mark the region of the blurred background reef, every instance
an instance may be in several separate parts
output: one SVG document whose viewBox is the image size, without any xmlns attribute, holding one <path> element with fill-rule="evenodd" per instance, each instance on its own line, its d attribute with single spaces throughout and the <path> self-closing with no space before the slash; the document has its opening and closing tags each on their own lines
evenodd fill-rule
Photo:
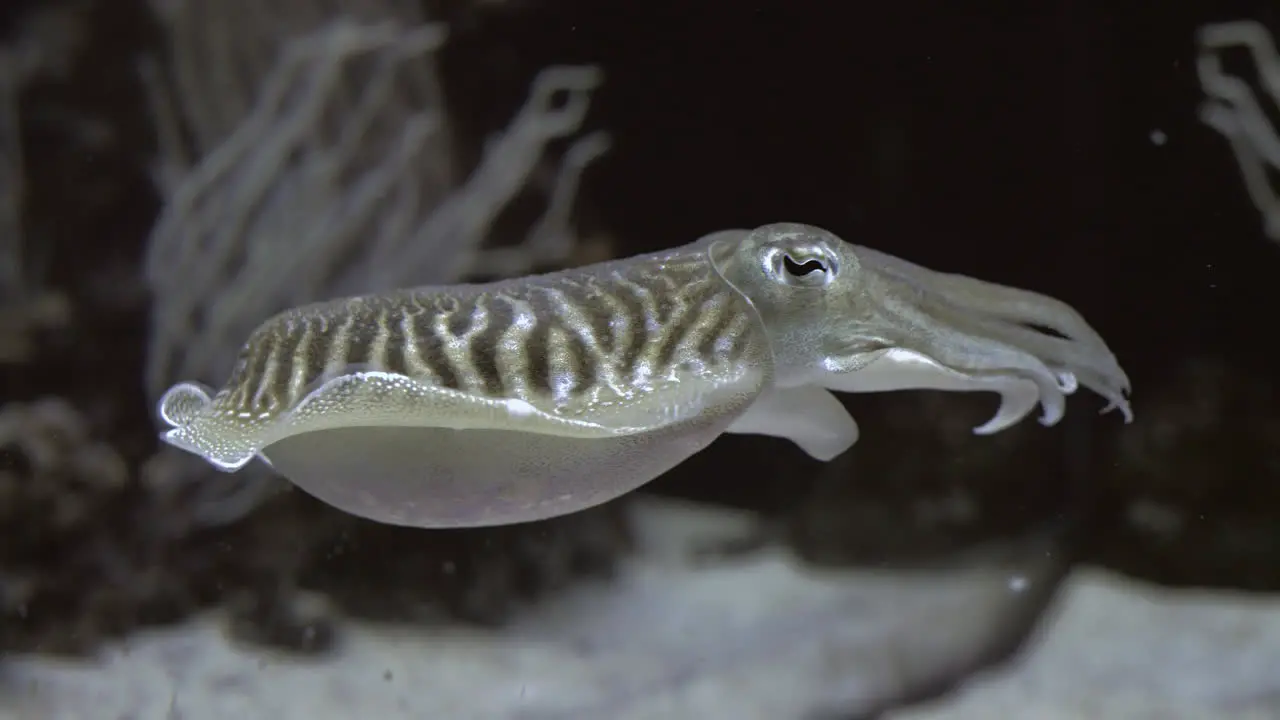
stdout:
<svg viewBox="0 0 1280 720">
<path fill-rule="evenodd" d="M 233 638 L 308 653 L 327 651 L 340 638 L 344 616 L 405 623 L 447 618 L 492 626 L 585 577 L 606 578 L 632 546 L 623 500 L 585 513 L 524 526 L 443 533 L 385 527 L 338 513 L 264 473 L 224 476 L 158 445 L 153 410 L 158 389 L 179 378 L 220 382 L 246 333 L 271 312 L 320 297 L 388 287 L 522 274 L 684 244 L 709 231 L 788 219 L 812 223 L 916 262 L 1055 295 L 1075 305 L 1109 341 L 1133 379 L 1137 423 L 1124 427 L 1082 392 L 1062 425 L 1048 430 L 1031 421 L 987 439 L 969 433 L 992 407 L 992 398 L 922 393 L 847 398 L 864 431 L 854 451 L 824 466 L 776 442 L 729 436 L 644 491 L 756 511 L 762 534 L 815 566 L 888 568 L 947 562 L 971 550 L 1052 535 L 1051 575 L 1089 564 L 1162 585 L 1280 592 L 1280 416 L 1274 330 L 1280 247 L 1267 240 L 1224 139 L 1201 122 L 1194 68 L 1196 27 L 1248 15 L 1280 32 L 1280 13 L 1257 4 L 1121 4 L 1052 0 L 986 14 L 942 3 L 850 7 L 836 3 L 593 3 L 582 0 L 21 0 L 0 7 L 0 651 L 80 654 L 145 626 L 179 622 L 208 607 L 230 608 Z M 280 119 L 309 112 L 301 132 Z"/>
</svg>

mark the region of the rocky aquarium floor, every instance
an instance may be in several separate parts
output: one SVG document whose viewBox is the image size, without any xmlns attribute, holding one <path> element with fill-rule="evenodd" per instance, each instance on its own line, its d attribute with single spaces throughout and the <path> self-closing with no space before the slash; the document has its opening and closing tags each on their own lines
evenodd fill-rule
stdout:
<svg viewBox="0 0 1280 720">
<path fill-rule="evenodd" d="M 350 626 L 338 654 L 303 661 L 228 642 L 219 617 L 210 614 L 177 630 L 149 632 L 113 645 L 92 663 L 14 659 L 4 672 L 3 720 L 162 720 L 396 718 L 624 719 L 659 718 L 733 719 L 850 718 L 967 670 L 1037 578 L 1008 567 L 917 573 L 817 573 L 772 550 L 709 562 L 692 559 L 689 549 L 740 532 L 744 517 L 668 503 L 649 502 L 636 505 L 642 550 L 615 581 L 570 591 L 564 598 L 528 611 L 503 631 L 362 624 Z M 1097 571 L 1073 574 L 1036 637 L 1016 660 L 978 676 L 939 700 L 884 715 L 897 720 L 940 720 L 946 718 L 1280 718 L 1280 600 L 1261 601 L 1239 595 L 1160 591 Z"/>
</svg>

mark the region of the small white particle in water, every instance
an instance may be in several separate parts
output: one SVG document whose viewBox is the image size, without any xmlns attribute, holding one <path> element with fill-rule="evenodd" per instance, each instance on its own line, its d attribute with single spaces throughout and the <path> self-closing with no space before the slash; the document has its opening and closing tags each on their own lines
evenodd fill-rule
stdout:
<svg viewBox="0 0 1280 720">
<path fill-rule="evenodd" d="M 1028 579 L 1024 576 L 1018 575 L 1009 577 L 1008 587 L 1011 592 L 1020 593 L 1028 589 L 1030 584 Z"/>
<path fill-rule="evenodd" d="M 1150 139 L 1153 144 L 1157 146 L 1163 146 L 1168 140 L 1166 133 L 1159 129 L 1153 129 L 1150 134 Z"/>
</svg>

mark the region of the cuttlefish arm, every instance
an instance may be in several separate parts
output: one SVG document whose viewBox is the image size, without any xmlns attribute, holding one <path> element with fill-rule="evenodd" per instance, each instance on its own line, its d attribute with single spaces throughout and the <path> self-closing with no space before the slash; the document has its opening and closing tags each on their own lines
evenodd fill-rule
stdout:
<svg viewBox="0 0 1280 720">
<path fill-rule="evenodd" d="M 866 247 L 847 243 L 818 227 L 784 222 L 731 236 L 711 251 L 719 272 L 754 303 L 775 353 L 777 381 L 728 431 L 772 435 L 790 439 L 815 458 L 827 460 L 847 450 L 859 437 L 857 424 L 828 392 L 872 392 L 918 389 L 995 392 L 1001 399 L 997 412 L 973 432 L 985 435 L 1005 430 L 1041 406 L 1040 423 L 1053 426 L 1065 415 L 1065 399 L 1082 385 L 1108 400 L 1103 412 L 1119 409 L 1128 423 L 1133 417 L 1127 397 L 1131 383 L 1103 339 L 1072 307 L 1054 298 L 961 275 L 937 272 Z"/>
<path fill-rule="evenodd" d="M 1049 296 L 952 273 L 934 271 L 867 247 L 856 247 L 864 270 L 871 270 L 881 275 L 883 293 L 897 300 L 891 304 L 926 317 L 921 322 L 932 326 L 942 337 L 942 343 L 971 351 L 974 344 L 999 345 L 1035 358 L 1057 374 L 1062 392 L 1070 395 L 1080 384 L 1108 400 L 1101 413 L 1119 410 L 1127 423 L 1134 419 L 1127 397 L 1132 383 L 1103 339 L 1071 305 Z"/>
</svg>

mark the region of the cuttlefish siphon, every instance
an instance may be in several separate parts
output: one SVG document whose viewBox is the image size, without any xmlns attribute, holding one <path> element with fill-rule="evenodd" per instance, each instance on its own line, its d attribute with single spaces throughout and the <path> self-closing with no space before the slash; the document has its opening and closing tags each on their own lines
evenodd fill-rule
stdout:
<svg viewBox="0 0 1280 720">
<path fill-rule="evenodd" d="M 198 383 L 178 383 L 159 402 L 159 414 L 171 426 L 162 439 L 231 472 L 259 457 L 302 489 L 348 513 L 391 524 L 424 527 L 484 526 L 539 520 L 588 508 L 632 491 L 703 449 L 724 433 L 760 434 L 788 439 L 814 458 L 830 461 L 858 440 L 859 426 L 832 393 L 916 389 L 995 392 L 1001 397 L 997 411 L 973 432 L 987 435 L 1010 427 L 1041 406 L 1040 423 L 1052 426 L 1064 416 L 1065 398 L 1083 384 L 1130 420 L 1129 380 L 1102 338 L 1067 304 L 1043 295 L 921 267 L 803 224 L 779 223 L 748 230 L 720 231 L 683 247 L 565 271 L 491 283 L 425 287 L 324 302 L 291 309 L 269 319 L 250 336 L 226 385 L 215 393 Z"/>
</svg>

